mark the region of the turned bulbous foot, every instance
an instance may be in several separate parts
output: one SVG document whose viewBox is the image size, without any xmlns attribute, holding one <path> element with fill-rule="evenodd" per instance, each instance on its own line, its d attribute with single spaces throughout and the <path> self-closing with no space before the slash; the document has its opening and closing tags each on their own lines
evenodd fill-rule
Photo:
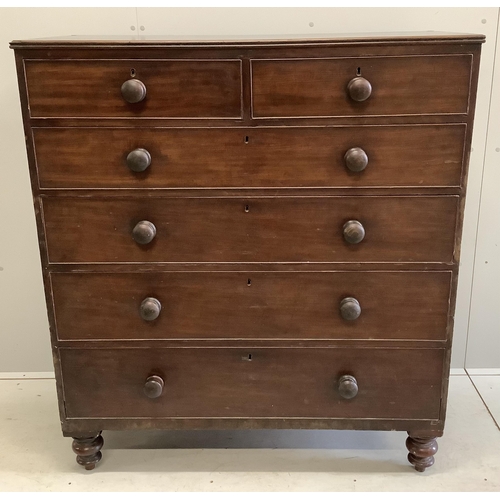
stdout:
<svg viewBox="0 0 500 500">
<path fill-rule="evenodd" d="M 98 434 L 90 437 L 74 437 L 72 448 L 77 455 L 76 459 L 77 463 L 83 466 L 86 470 L 90 470 L 94 469 L 97 463 L 101 460 L 102 456 L 101 449 L 104 442 L 100 432 Z"/>
<path fill-rule="evenodd" d="M 416 471 L 424 473 L 425 469 L 433 465 L 435 461 L 434 456 L 438 450 L 437 440 L 433 437 L 420 436 L 418 437 L 410 435 L 409 436 L 406 441 L 406 446 L 409 452 L 408 457 L 409 462 L 414 466 Z"/>
</svg>

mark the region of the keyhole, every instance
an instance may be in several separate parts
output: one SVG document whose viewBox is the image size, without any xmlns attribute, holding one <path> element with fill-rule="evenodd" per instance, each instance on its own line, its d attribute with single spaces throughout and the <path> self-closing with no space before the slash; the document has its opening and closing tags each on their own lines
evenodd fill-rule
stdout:
<svg viewBox="0 0 500 500">
<path fill-rule="evenodd" d="M 252 359 L 252 354 L 248 354 L 248 360 L 251 361 Z"/>
<path fill-rule="evenodd" d="M 245 205 L 244 211 L 247 213 L 248 213 L 250 209 L 249 205 Z"/>
<path fill-rule="evenodd" d="M 247 284 L 247 286 L 251 286 L 251 279 L 248 279 Z"/>
<path fill-rule="evenodd" d="M 130 73 L 131 77 L 135 77 L 136 73 L 136 71 L 133 67 L 130 71 Z"/>
<path fill-rule="evenodd" d="M 356 73 L 357 76 L 361 76 L 361 69 L 362 68 L 358 67 Z"/>
<path fill-rule="evenodd" d="M 249 136 L 245 136 L 244 143 L 247 144 L 249 143 Z"/>
</svg>

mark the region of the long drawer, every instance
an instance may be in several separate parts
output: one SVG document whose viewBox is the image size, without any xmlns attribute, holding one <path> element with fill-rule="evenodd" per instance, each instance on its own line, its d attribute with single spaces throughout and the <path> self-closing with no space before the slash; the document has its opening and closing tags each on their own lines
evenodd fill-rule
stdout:
<svg viewBox="0 0 500 500">
<path fill-rule="evenodd" d="M 222 417 L 268 418 L 305 417 L 338 418 L 439 419 L 444 349 L 427 349 L 267 348 L 245 349 L 240 348 L 68 349 L 62 348 L 60 353 L 66 414 L 68 418 L 141 417 L 145 418 Z M 152 399 L 144 394 L 145 385 L 154 391 L 163 382 L 162 395 Z M 346 387 L 341 378 L 345 375 L 353 377 Z M 354 395 L 354 383 L 357 387 L 357 395 L 348 400 L 344 397 Z"/>
<path fill-rule="evenodd" d="M 33 133 L 40 186 L 44 188 L 120 188 L 297 187 L 459 186 L 461 182 L 465 125 L 373 126 L 348 127 L 232 128 L 91 128 L 34 128 Z M 351 162 L 364 153 L 368 165 Z M 136 167 L 137 158 L 143 162 Z M 362 171 L 351 171 L 365 166 Z"/>
<path fill-rule="evenodd" d="M 451 280 L 451 272 L 222 272 L 155 272 L 144 273 L 50 273 L 58 339 L 63 340 L 173 339 L 336 339 L 446 340 Z M 348 301 L 349 296 L 358 302 Z"/>
<path fill-rule="evenodd" d="M 453 262 L 454 234 L 458 203 L 457 196 L 425 196 L 285 197 L 265 198 L 164 198 L 106 199 L 79 197 L 42 197 L 49 261 L 53 263 L 138 262 Z M 147 233 L 155 236 L 148 244 L 141 244 L 134 240 L 138 232 L 143 233 L 144 226 L 148 226 Z M 352 227 L 358 236 L 365 235 L 360 243 L 347 243 L 346 238 Z"/>
<path fill-rule="evenodd" d="M 472 62 L 472 56 L 468 54 L 442 55 L 379 57 L 257 60 L 252 60 L 252 109 L 254 118 L 279 117 L 312 117 L 378 115 L 464 114 L 468 112 Z M 349 83 L 356 78 L 364 78 L 371 85 L 371 95 L 361 102 L 352 99 L 349 90 Z"/>
<path fill-rule="evenodd" d="M 242 85 L 240 60 L 144 60 L 131 59 L 83 60 L 26 60 L 25 66 L 30 116 L 34 118 L 53 117 L 67 118 L 76 117 L 119 117 L 126 118 L 141 117 L 200 118 L 241 118 Z M 127 102 L 122 94 L 122 85 L 129 80 L 138 81 L 144 85 L 145 95 L 143 100 L 133 103 Z"/>
</svg>

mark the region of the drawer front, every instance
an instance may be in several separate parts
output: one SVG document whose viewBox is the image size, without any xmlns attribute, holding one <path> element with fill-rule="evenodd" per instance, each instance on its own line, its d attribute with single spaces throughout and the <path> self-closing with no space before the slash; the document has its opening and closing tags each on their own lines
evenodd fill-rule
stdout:
<svg viewBox="0 0 500 500">
<path fill-rule="evenodd" d="M 168 339 L 331 339 L 446 340 L 451 271 L 441 272 L 166 272 L 142 273 L 51 273 L 51 279 L 58 337 L 63 340 Z M 341 301 L 349 297 L 357 299 L 361 313 L 357 318 L 349 315 L 357 310 Z M 160 305 L 151 302 L 155 298 Z"/>
<path fill-rule="evenodd" d="M 472 55 L 428 56 L 382 57 L 316 59 L 252 60 L 252 108 L 254 118 L 279 117 L 317 117 L 371 115 L 408 115 L 468 113 Z M 348 91 L 349 82 L 359 74 L 371 84 L 372 93 L 366 100 L 359 102 L 352 99 Z"/>
<path fill-rule="evenodd" d="M 44 197 L 43 205 L 49 261 L 53 263 L 76 262 L 337 262 L 451 262 L 453 258 L 454 236 L 458 199 L 454 196 L 359 197 L 200 198 L 97 199 L 93 198 Z M 360 234 L 363 225 L 365 238 L 358 244 L 346 243 L 343 227 L 351 220 L 355 220 L 355 233 Z M 142 233 L 145 223 L 151 228 L 150 222 L 155 226 L 156 235 L 149 244 L 140 244 L 133 240 L 133 234 Z"/>
<path fill-rule="evenodd" d="M 253 349 L 227 348 L 198 349 L 192 348 L 122 349 L 60 349 L 66 412 L 68 418 L 133 417 L 154 418 L 213 417 L 280 418 L 290 417 L 434 419 L 439 418 L 444 349 L 328 349 L 261 348 Z M 343 399 L 338 388 L 341 376 L 351 374 L 357 382 L 358 394 L 351 399 Z M 147 378 L 153 375 L 160 376 L 164 383 L 162 395 L 153 399 L 146 397 L 144 389 Z"/>
<path fill-rule="evenodd" d="M 34 128 L 33 133 L 40 186 L 44 188 L 126 188 L 295 187 L 459 186 L 461 182 L 465 125 L 450 125 L 274 128 L 176 129 L 154 128 Z M 150 154 L 149 164 L 144 171 L 136 172 L 134 164 L 128 165 L 135 151 L 141 149 Z M 362 148 L 368 159 L 368 164 L 361 172 L 352 171 L 353 165 L 349 162 L 355 148 Z"/>
<path fill-rule="evenodd" d="M 186 118 L 241 118 L 241 62 L 237 60 L 90 60 L 57 61 L 28 60 L 25 64 L 30 113 L 32 117 L 155 117 Z M 121 93 L 122 84 L 131 79 L 132 71 L 137 79 L 145 85 L 146 95 L 142 102 L 128 103 Z"/>
</svg>

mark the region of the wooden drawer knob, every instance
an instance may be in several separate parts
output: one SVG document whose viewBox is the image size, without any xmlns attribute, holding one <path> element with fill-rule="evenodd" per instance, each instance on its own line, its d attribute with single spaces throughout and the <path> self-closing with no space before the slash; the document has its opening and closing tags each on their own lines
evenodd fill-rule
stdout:
<svg viewBox="0 0 500 500">
<path fill-rule="evenodd" d="M 159 317 L 161 310 L 162 306 L 159 300 L 153 297 L 146 297 L 142 302 L 140 306 L 140 315 L 143 320 L 148 321 L 153 321 Z"/>
<path fill-rule="evenodd" d="M 345 154 L 344 159 L 346 166 L 350 171 L 355 172 L 361 172 L 367 167 L 368 163 L 368 157 L 366 153 L 363 149 L 358 147 L 350 148 Z"/>
<path fill-rule="evenodd" d="M 350 98 L 355 101 L 360 102 L 367 100 L 370 96 L 372 92 L 372 87 L 369 81 L 362 77 L 354 77 L 349 83 L 347 88 Z"/>
<path fill-rule="evenodd" d="M 355 320 L 360 317 L 361 312 L 361 308 L 358 300 L 352 297 L 346 297 L 341 301 L 340 306 L 340 311 L 342 318 L 349 321 Z"/>
<path fill-rule="evenodd" d="M 338 390 L 341 397 L 345 399 L 351 399 L 355 397 L 358 393 L 358 385 L 356 380 L 354 376 L 350 375 L 343 375 L 339 380 L 338 386 Z"/>
<path fill-rule="evenodd" d="M 137 223 L 132 232 L 133 239 L 139 244 L 144 245 L 148 244 L 155 238 L 156 234 L 156 229 L 155 225 L 151 222 L 146 220 L 144 220 Z"/>
<path fill-rule="evenodd" d="M 137 148 L 129 153 L 126 160 L 128 168 L 135 172 L 142 172 L 146 170 L 150 166 L 151 162 L 151 156 L 149 152 L 145 149 L 141 148 Z"/>
<path fill-rule="evenodd" d="M 140 102 L 144 100 L 146 96 L 146 88 L 145 84 L 141 81 L 136 79 L 129 79 L 122 84 L 121 89 L 121 93 L 126 102 L 132 103 L 136 103 Z"/>
<path fill-rule="evenodd" d="M 163 379 L 159 376 L 155 375 L 150 375 L 146 380 L 144 387 L 144 391 L 147 397 L 152 399 L 160 397 L 163 391 L 164 383 Z"/>
<path fill-rule="evenodd" d="M 363 226 L 359 221 L 355 220 L 349 220 L 344 224 L 343 229 L 343 233 L 345 241 L 351 244 L 358 244 L 364 239 L 365 235 L 365 230 Z"/>
</svg>

